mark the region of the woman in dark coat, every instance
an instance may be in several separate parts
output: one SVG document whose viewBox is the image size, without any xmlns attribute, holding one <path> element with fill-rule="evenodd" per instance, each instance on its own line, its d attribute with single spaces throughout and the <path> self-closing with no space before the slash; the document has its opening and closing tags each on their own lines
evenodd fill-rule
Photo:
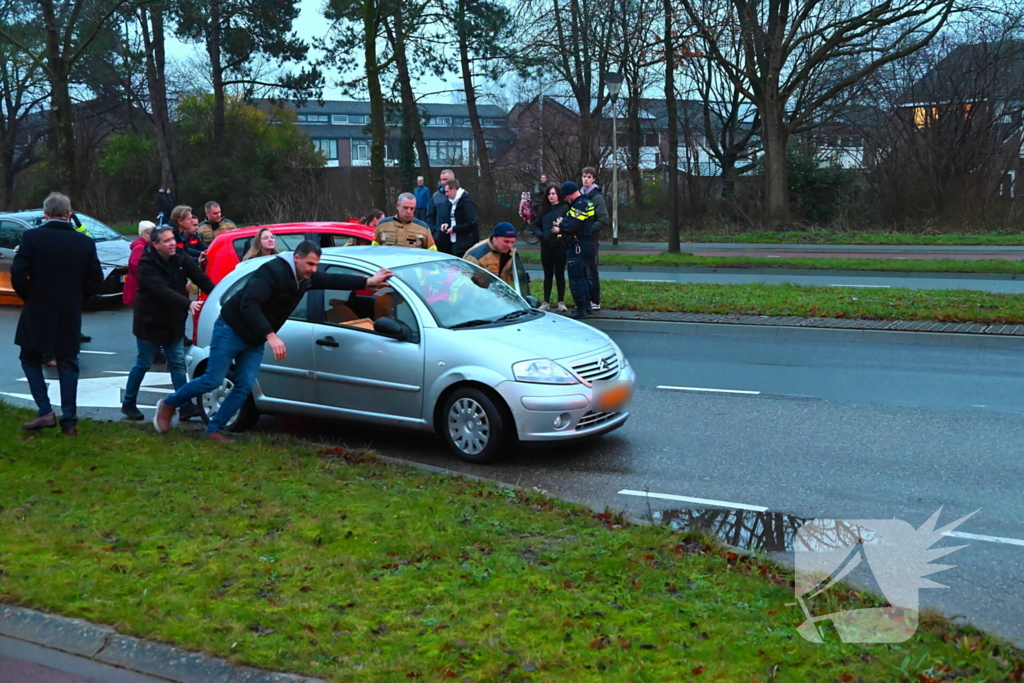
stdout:
<svg viewBox="0 0 1024 683">
<path fill-rule="evenodd" d="M 57 426 L 42 370 L 43 357 L 55 357 L 60 381 L 62 417 L 60 423 L 65 435 L 77 435 L 77 405 L 78 360 L 83 302 L 101 291 L 103 276 L 94 241 L 87 235 L 76 231 L 69 221 L 71 211 L 69 198 L 54 192 L 44 201 L 45 222 L 39 227 L 25 232 L 11 267 L 11 279 L 14 290 L 24 302 L 14 342 L 21 347 L 20 360 L 38 409 L 37 418 L 21 426 L 27 430 Z"/>
<path fill-rule="evenodd" d="M 549 184 L 545 197 L 533 222 L 533 232 L 540 239 L 542 265 L 544 273 L 544 297 L 540 310 L 549 310 L 553 278 L 557 283 L 557 310 L 564 313 L 568 310 L 564 302 L 566 261 L 567 257 L 565 241 L 561 235 L 551 232 L 555 221 L 566 214 L 568 207 L 564 202 L 558 186 Z"/>
</svg>

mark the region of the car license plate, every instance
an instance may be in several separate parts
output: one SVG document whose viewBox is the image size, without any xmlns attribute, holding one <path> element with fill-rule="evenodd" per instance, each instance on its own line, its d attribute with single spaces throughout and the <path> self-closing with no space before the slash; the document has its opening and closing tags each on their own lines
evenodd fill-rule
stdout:
<svg viewBox="0 0 1024 683">
<path fill-rule="evenodd" d="M 593 393 L 593 404 L 596 409 L 602 412 L 611 412 L 619 410 L 627 404 L 631 398 L 632 390 L 630 383 L 621 380 L 599 381 L 594 382 Z"/>
<path fill-rule="evenodd" d="M 118 277 L 121 284 L 125 283 L 126 279 L 126 276 L 122 275 Z"/>
</svg>

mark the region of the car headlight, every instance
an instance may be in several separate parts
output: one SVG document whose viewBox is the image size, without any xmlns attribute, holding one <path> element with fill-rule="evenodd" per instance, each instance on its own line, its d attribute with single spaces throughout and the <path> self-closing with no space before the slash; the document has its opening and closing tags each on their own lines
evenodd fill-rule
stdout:
<svg viewBox="0 0 1024 683">
<path fill-rule="evenodd" d="M 548 359 L 537 359 L 517 363 L 512 366 L 513 373 L 516 381 L 523 382 L 549 384 L 574 384 L 579 381 L 567 370 L 560 365 Z"/>
</svg>

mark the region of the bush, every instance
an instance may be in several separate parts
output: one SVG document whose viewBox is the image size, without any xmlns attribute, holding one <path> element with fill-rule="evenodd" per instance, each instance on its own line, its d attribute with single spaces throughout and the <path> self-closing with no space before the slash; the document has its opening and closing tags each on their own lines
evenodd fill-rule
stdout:
<svg viewBox="0 0 1024 683">
<path fill-rule="evenodd" d="M 837 164 L 825 163 L 816 155 L 798 147 L 790 147 L 787 153 L 788 177 L 790 200 L 796 214 L 805 220 L 814 223 L 829 223 L 840 218 L 848 211 L 862 191 L 862 185 L 857 171 L 843 168 Z"/>
</svg>

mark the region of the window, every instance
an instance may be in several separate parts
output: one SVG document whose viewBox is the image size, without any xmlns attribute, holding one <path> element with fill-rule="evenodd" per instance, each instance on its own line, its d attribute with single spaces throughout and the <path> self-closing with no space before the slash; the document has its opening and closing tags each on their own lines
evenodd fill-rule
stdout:
<svg viewBox="0 0 1024 683">
<path fill-rule="evenodd" d="M 465 165 L 465 158 L 462 141 L 442 140 L 428 140 L 426 143 L 429 157 L 433 163 L 436 160 L 438 164 L 453 165 Z"/>
<path fill-rule="evenodd" d="M 306 233 L 301 233 L 281 234 L 275 233 L 276 241 L 276 247 L 280 252 L 289 251 L 293 251 L 300 243 L 306 239 Z M 239 260 L 241 260 L 252 244 L 254 237 L 247 237 L 234 240 L 233 245 L 236 253 Z"/>
<path fill-rule="evenodd" d="M 336 233 L 318 233 L 319 244 L 322 248 L 354 246 L 369 245 L 369 241 L 347 235 Z"/>
<path fill-rule="evenodd" d="M 21 224 L 11 221 L 0 221 L 0 248 L 13 250 L 18 248 L 23 234 L 26 228 Z"/>
<path fill-rule="evenodd" d="M 927 127 L 936 121 L 939 115 L 939 109 L 936 107 L 913 107 L 914 125 L 919 129 Z"/>
<path fill-rule="evenodd" d="M 328 124 L 330 120 L 330 116 L 325 114 L 321 115 L 315 114 L 299 114 L 297 117 L 297 122 L 304 122 L 308 124 Z"/>
<path fill-rule="evenodd" d="M 431 125 L 438 126 L 452 126 L 452 117 L 436 117 L 431 123 Z"/>
<path fill-rule="evenodd" d="M 495 127 L 498 125 L 495 119 L 491 118 L 485 118 L 480 120 L 483 127 Z"/>
<path fill-rule="evenodd" d="M 379 318 L 390 317 L 398 321 L 408 332 L 407 341 L 417 344 L 419 340 L 418 325 L 410 307 L 400 294 L 391 287 L 385 287 L 372 293 L 368 290 L 341 290 L 329 289 L 324 291 L 324 315 L 323 319 L 325 324 L 362 330 L 373 333 L 373 322 Z M 323 271 L 330 274 L 356 275 L 364 278 L 365 274 L 350 268 L 339 266 L 329 266 Z"/>
<path fill-rule="evenodd" d="M 366 162 L 370 160 L 370 143 L 366 140 L 359 140 L 353 139 L 351 142 L 351 154 L 352 161 L 359 161 Z"/>
<path fill-rule="evenodd" d="M 337 125 L 346 124 L 350 123 L 348 115 L 340 115 L 336 114 L 331 116 L 332 124 Z"/>
<path fill-rule="evenodd" d="M 462 120 L 462 125 L 468 127 L 472 125 L 471 119 L 467 118 Z"/>
<path fill-rule="evenodd" d="M 643 136 L 643 146 L 648 147 L 657 147 L 659 144 L 658 137 L 658 133 L 654 132 L 645 132 Z"/>
<path fill-rule="evenodd" d="M 322 153 L 327 160 L 338 160 L 337 140 L 333 139 L 312 139 L 311 141 L 316 149 Z"/>
</svg>

